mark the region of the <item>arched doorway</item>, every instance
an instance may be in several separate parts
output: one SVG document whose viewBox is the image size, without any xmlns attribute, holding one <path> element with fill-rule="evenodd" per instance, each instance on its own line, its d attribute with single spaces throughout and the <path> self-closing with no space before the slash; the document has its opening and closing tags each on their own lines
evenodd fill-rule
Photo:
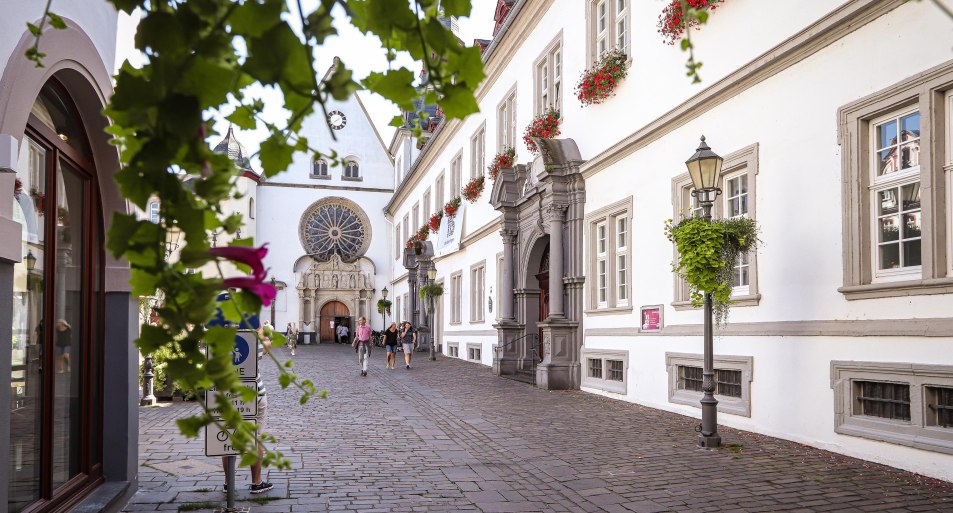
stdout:
<svg viewBox="0 0 953 513">
<path fill-rule="evenodd" d="M 353 335 L 352 319 L 348 308 L 344 303 L 337 301 L 329 301 L 321 307 L 319 322 L 320 328 L 319 343 L 331 343 L 336 341 L 335 333 L 336 327 L 342 324 L 347 326 L 351 334 Z"/>
<path fill-rule="evenodd" d="M 547 243 L 540 258 L 540 262 L 537 274 L 534 274 L 539 286 L 538 312 L 537 321 L 542 323 L 549 315 L 549 259 L 550 251 L 549 244 Z M 541 327 L 537 327 L 537 332 L 538 336 L 537 343 L 537 355 L 539 360 L 544 359 L 543 331 Z"/>
</svg>

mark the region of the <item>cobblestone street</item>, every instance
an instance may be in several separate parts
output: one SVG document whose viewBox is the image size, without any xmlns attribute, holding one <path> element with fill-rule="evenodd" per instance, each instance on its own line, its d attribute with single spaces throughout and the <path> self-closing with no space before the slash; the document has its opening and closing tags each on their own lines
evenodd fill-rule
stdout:
<svg viewBox="0 0 953 513">
<path fill-rule="evenodd" d="M 353 350 L 339 346 L 299 347 L 296 370 L 329 391 L 329 398 L 299 407 L 295 393 L 278 387 L 271 364 L 263 366 L 269 393 L 268 428 L 293 464 L 291 471 L 265 470 L 275 489 L 242 503 L 254 512 L 417 512 L 660 512 L 853 511 L 953 511 L 953 485 L 765 436 L 723 429 L 725 447 L 711 452 L 696 448 L 695 419 L 580 392 L 550 392 L 494 376 L 489 368 L 443 357 L 435 363 L 416 353 L 414 369 L 385 370 L 383 350 L 375 350 L 369 377 L 361 378 Z M 202 440 L 186 440 L 176 432 L 175 418 L 193 411 L 193 404 L 177 403 L 140 410 L 140 490 L 124 511 L 208 511 L 223 503 L 223 476 L 217 459 L 204 457 Z M 237 472 L 242 496 L 247 499 L 248 470 Z M 276 350 L 283 359 L 289 356 L 284 349 Z"/>
</svg>

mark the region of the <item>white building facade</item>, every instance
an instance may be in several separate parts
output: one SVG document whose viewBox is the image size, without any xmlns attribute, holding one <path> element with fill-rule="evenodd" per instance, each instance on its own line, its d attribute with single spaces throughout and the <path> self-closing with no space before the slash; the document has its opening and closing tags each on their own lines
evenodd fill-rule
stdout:
<svg viewBox="0 0 953 513">
<path fill-rule="evenodd" d="M 382 329 L 383 319 L 376 306 L 391 275 L 390 226 L 381 213 L 394 190 L 394 163 L 359 98 L 355 95 L 343 102 L 332 101 L 328 106 L 328 116 L 317 114 L 304 121 L 302 132 L 313 149 L 324 155 L 336 154 L 344 163 L 338 166 L 330 158 L 316 158 L 312 152 L 297 152 L 288 170 L 258 183 L 256 199 L 256 244 L 268 243 L 269 252 L 265 262 L 278 281 L 278 297 L 270 314 L 279 330 L 284 330 L 289 322 L 297 323 L 301 343 L 333 342 L 335 326 L 347 324 L 352 334 L 359 317 L 365 316 L 375 330 Z"/>
<path fill-rule="evenodd" d="M 758 220 L 762 245 L 738 264 L 731 318 L 715 335 L 715 364 L 721 424 L 779 437 L 953 481 L 953 199 L 950 177 L 953 166 L 953 23 L 928 2 L 810 0 L 783 7 L 753 0 L 726 0 L 693 36 L 704 82 L 697 86 L 684 76 L 685 53 L 664 44 L 656 26 L 661 4 L 615 0 L 524 0 L 516 3 L 484 55 L 487 78 L 476 94 L 482 112 L 442 124 L 405 172 L 385 212 L 392 223 L 390 286 L 397 316 L 423 320 L 413 286 L 424 277 L 412 265 L 424 258 L 446 290 L 436 309 L 434 335 L 444 355 L 470 360 L 551 389 L 577 389 L 699 417 L 702 311 L 691 306 L 685 285 L 671 273 L 675 250 L 663 233 L 664 221 L 691 213 L 690 183 L 684 165 L 702 134 L 726 163 L 715 216 L 743 215 Z M 472 178 L 484 174 L 495 153 L 507 145 L 515 147 L 518 165 L 502 173 L 460 217 L 463 233 L 459 251 L 431 258 L 426 244 L 409 250 L 404 242 Z M 629 57 L 629 75 L 604 104 L 582 107 L 572 89 L 604 44 L 620 46 Z M 549 105 L 562 111 L 561 135 L 535 159 L 520 139 L 524 128 Z"/>
</svg>

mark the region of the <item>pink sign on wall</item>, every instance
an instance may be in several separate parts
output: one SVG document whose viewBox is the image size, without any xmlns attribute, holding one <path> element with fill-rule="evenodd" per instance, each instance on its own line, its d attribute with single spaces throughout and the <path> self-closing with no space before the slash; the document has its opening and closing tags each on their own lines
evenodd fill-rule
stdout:
<svg viewBox="0 0 953 513">
<path fill-rule="evenodd" d="M 662 305 L 653 305 L 649 306 L 641 306 L 641 332 L 659 332 L 661 329 L 663 324 L 662 315 Z"/>
</svg>

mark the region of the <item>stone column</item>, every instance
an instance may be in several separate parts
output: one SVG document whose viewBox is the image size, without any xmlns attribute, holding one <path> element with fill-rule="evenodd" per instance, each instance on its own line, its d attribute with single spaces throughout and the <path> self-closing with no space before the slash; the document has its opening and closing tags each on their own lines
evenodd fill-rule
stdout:
<svg viewBox="0 0 953 513">
<path fill-rule="evenodd" d="M 430 315 L 427 311 L 428 306 L 419 296 L 419 292 L 415 292 L 415 297 L 418 302 L 419 308 L 418 316 L 415 320 L 414 324 L 417 330 L 418 351 L 429 351 L 432 340 L 432 335 L 430 323 Z M 431 282 L 428 276 L 428 270 L 433 268 L 433 263 L 429 260 L 418 260 L 417 273 L 417 282 L 420 288 L 430 284 Z"/>
<path fill-rule="evenodd" d="M 563 267 L 563 240 L 564 218 L 566 209 L 564 205 L 554 205 L 549 206 L 550 221 L 549 286 L 549 318 L 564 318 L 563 301 L 563 278 L 564 274 Z"/>
<path fill-rule="evenodd" d="M 502 279 L 500 295 L 500 307 L 501 321 L 515 322 L 514 307 L 515 295 L 512 293 L 515 288 L 514 281 L 515 266 L 514 268 L 514 251 L 518 233 L 514 230 L 504 228 L 501 232 L 503 243 L 503 260 Z"/>
</svg>

